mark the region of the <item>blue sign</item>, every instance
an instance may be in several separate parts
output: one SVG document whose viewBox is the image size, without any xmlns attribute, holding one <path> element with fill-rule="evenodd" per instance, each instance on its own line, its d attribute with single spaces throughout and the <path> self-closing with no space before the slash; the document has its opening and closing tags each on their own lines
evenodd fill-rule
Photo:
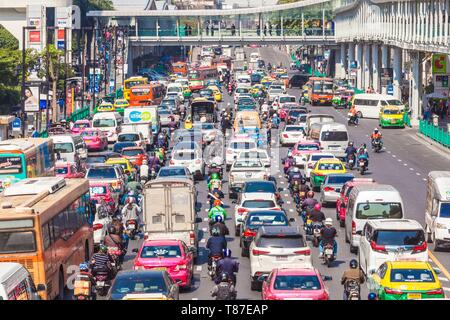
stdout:
<svg viewBox="0 0 450 320">
<path fill-rule="evenodd" d="M 394 95 L 394 88 L 392 84 L 391 84 L 387 86 L 387 94 L 390 95 Z"/>
<path fill-rule="evenodd" d="M 357 61 L 351 61 L 350 65 L 350 69 L 356 69 L 358 68 L 358 64 Z"/>
<path fill-rule="evenodd" d="M 40 105 L 40 110 L 42 110 L 46 109 L 47 101 L 45 100 L 40 100 L 39 107 Z"/>
<path fill-rule="evenodd" d="M 20 129 L 22 125 L 21 119 L 17 117 L 13 120 L 12 125 L 13 130 L 16 129 Z"/>
<path fill-rule="evenodd" d="M 64 50 L 64 41 L 58 41 L 57 44 L 57 48 L 60 50 Z"/>
</svg>

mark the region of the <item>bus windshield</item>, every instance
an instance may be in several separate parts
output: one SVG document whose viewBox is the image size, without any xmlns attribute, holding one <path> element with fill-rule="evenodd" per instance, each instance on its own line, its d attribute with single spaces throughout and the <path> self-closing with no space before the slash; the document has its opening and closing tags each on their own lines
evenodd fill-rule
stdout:
<svg viewBox="0 0 450 320">
<path fill-rule="evenodd" d="M 332 93 L 333 91 L 333 83 L 331 82 L 327 82 L 315 81 L 313 85 L 313 92 L 316 93 Z"/>
<path fill-rule="evenodd" d="M 146 81 L 143 79 L 139 79 L 141 80 L 131 80 L 125 81 L 125 87 L 126 89 L 130 89 L 131 87 L 143 84 L 145 84 Z"/>
<path fill-rule="evenodd" d="M 23 172 L 23 161 L 22 163 L 23 156 L 15 156 L 4 155 L 0 156 L 0 175 L 3 174 L 19 174 Z"/>
<path fill-rule="evenodd" d="M 115 119 L 107 119 L 103 118 L 105 119 L 95 119 L 93 123 L 93 127 L 114 127 L 116 126 L 116 122 Z"/>
</svg>

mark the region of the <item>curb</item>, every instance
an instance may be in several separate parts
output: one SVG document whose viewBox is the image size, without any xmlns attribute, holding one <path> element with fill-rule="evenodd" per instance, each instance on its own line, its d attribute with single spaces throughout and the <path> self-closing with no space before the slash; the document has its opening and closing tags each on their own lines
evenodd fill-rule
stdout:
<svg viewBox="0 0 450 320">
<path fill-rule="evenodd" d="M 419 132 L 416 132 L 416 136 L 425 144 L 433 146 L 443 152 L 448 156 L 450 156 L 450 148 L 446 148 L 446 147 L 431 139 L 427 137 Z"/>
</svg>

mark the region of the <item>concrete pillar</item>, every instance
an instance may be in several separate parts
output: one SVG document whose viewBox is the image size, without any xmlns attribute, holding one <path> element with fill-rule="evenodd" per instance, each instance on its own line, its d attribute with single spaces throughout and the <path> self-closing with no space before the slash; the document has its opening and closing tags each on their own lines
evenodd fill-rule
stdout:
<svg viewBox="0 0 450 320">
<path fill-rule="evenodd" d="M 411 94 L 410 98 L 411 120 L 411 125 L 416 126 L 418 125 L 421 112 L 421 102 L 422 88 L 421 65 L 420 60 L 421 62 L 421 56 L 419 52 L 410 52 L 411 68 Z"/>
<path fill-rule="evenodd" d="M 366 90 L 371 84 L 371 69 L 370 58 L 371 54 L 370 45 L 368 44 L 364 44 L 363 48 L 364 52 L 364 56 L 363 59 L 364 60 L 363 69 L 364 76 L 363 77 L 363 85 L 362 89 Z"/>
<path fill-rule="evenodd" d="M 388 46 L 384 45 L 382 45 L 381 48 L 381 68 L 388 68 L 389 66 L 389 50 Z M 380 82 L 381 92 L 382 94 L 386 94 L 387 92 L 387 87 L 385 86 L 381 86 L 381 84 Z M 380 75 L 381 77 L 381 72 Z"/>
<path fill-rule="evenodd" d="M 380 79 L 379 60 L 379 55 L 378 53 L 379 47 L 377 44 L 373 44 L 372 47 L 372 84 L 375 91 L 376 92 L 380 93 Z"/>
<path fill-rule="evenodd" d="M 344 42 L 340 47 L 340 66 L 341 78 L 344 79 L 346 74 L 347 67 L 346 64 L 347 60 L 346 51 L 346 45 Z"/>
<path fill-rule="evenodd" d="M 335 55 L 335 78 L 341 78 L 341 51 L 339 50 L 332 50 L 332 51 Z"/>
<path fill-rule="evenodd" d="M 394 48 L 393 51 L 393 77 L 394 95 L 395 97 L 400 99 L 401 97 L 401 92 L 400 88 L 402 76 L 402 49 L 398 48 Z"/>
<path fill-rule="evenodd" d="M 348 73 L 350 72 L 350 68 L 351 64 L 355 59 L 355 45 L 352 43 L 350 43 L 348 49 L 348 56 L 347 67 Z"/>
<path fill-rule="evenodd" d="M 357 88 L 360 89 L 364 89 L 363 86 L 363 44 L 361 43 L 357 43 L 356 48 L 356 59 L 358 68 L 357 73 Z"/>
</svg>

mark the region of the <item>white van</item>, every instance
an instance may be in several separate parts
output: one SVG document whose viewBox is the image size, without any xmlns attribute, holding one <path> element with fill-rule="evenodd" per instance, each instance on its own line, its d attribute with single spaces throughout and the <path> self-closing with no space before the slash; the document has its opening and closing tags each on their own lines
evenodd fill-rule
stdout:
<svg viewBox="0 0 450 320">
<path fill-rule="evenodd" d="M 250 88 L 251 86 L 251 79 L 250 75 L 246 74 L 240 74 L 239 76 L 238 74 L 236 81 L 237 81 L 237 85 L 241 87 L 246 87 Z"/>
<path fill-rule="evenodd" d="M 38 295 L 38 291 L 46 291 L 45 285 L 41 284 L 36 287 L 28 270 L 19 263 L 3 262 L 0 265 L 0 300 L 41 300 L 40 296 Z"/>
<path fill-rule="evenodd" d="M 448 231 L 450 228 L 450 171 L 431 171 L 428 176 L 426 205 L 425 212 L 425 229 L 427 233 L 428 242 L 433 242 L 434 249 L 435 251 L 439 250 L 441 244 L 450 242 L 450 235 Z"/>
<path fill-rule="evenodd" d="M 94 128 L 97 128 L 104 132 L 106 132 L 108 141 L 110 143 L 115 143 L 117 140 L 117 136 L 121 129 L 120 127 L 122 123 L 122 118 L 120 114 L 116 112 L 102 112 L 94 115 L 92 123 Z"/>
<path fill-rule="evenodd" d="M 80 155 L 76 149 L 74 137 L 71 135 L 56 135 L 52 137 L 54 145 L 54 149 L 58 159 L 64 161 L 74 163 L 79 163 L 80 159 Z"/>
<path fill-rule="evenodd" d="M 399 192 L 392 185 L 374 184 L 369 184 L 365 185 L 358 185 L 354 186 L 348 198 L 345 221 L 345 241 L 350 243 L 350 253 L 356 253 L 359 247 L 361 234 L 364 226 L 368 220 L 375 219 L 404 219 L 404 207 L 402 199 Z"/>
<path fill-rule="evenodd" d="M 316 123 L 328 123 L 335 122 L 335 120 L 334 116 L 326 114 L 308 114 L 306 118 L 306 129 L 305 131 L 308 135 L 311 126 Z"/>
<path fill-rule="evenodd" d="M 183 87 L 182 84 L 178 83 L 169 83 L 166 90 L 166 97 L 171 95 L 175 95 L 179 98 L 182 103 L 184 103 Z"/>
<path fill-rule="evenodd" d="M 321 149 L 325 152 L 331 153 L 338 157 L 345 157 L 345 151 L 347 147 L 349 139 L 348 136 L 347 128 L 344 124 L 333 122 L 329 123 L 316 123 L 310 126 L 310 138 L 319 142 L 320 142 Z"/>
<path fill-rule="evenodd" d="M 258 62 L 259 59 L 260 61 L 260 54 L 257 52 L 252 52 L 250 55 L 250 63 L 254 63 Z"/>
<path fill-rule="evenodd" d="M 356 94 L 352 102 L 356 109 L 359 118 L 371 118 L 378 119 L 380 110 L 382 106 L 390 105 L 394 106 L 398 106 L 404 109 L 404 104 L 399 100 L 389 95 L 385 95 L 374 93 L 369 94 Z"/>
</svg>

